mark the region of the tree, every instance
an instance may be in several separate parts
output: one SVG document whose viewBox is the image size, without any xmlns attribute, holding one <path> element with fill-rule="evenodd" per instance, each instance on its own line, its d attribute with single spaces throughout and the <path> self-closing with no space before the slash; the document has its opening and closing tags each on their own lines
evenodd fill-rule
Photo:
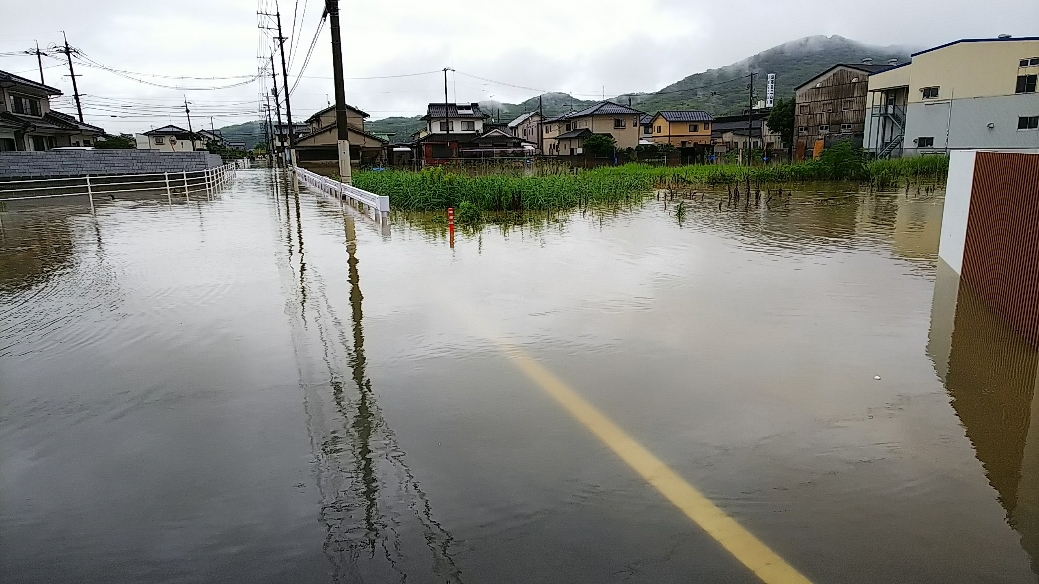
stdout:
<svg viewBox="0 0 1039 584">
<path fill-rule="evenodd" d="M 136 140 L 132 134 L 121 134 L 119 135 L 106 135 L 96 141 L 94 146 L 98 149 L 136 149 Z"/>
<path fill-rule="evenodd" d="M 584 140 L 583 147 L 585 153 L 595 156 L 612 156 L 615 148 L 615 138 L 610 134 L 595 134 Z"/>
<path fill-rule="evenodd" d="M 779 99 L 775 104 L 766 121 L 769 130 L 780 135 L 783 142 L 789 146 L 793 144 L 795 116 L 795 109 L 796 103 L 794 97 L 788 100 Z"/>
</svg>

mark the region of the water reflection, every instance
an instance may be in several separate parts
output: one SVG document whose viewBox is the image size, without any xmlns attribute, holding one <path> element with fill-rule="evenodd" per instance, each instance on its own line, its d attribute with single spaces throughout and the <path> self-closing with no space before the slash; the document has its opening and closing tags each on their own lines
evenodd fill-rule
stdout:
<svg viewBox="0 0 1039 584">
<path fill-rule="evenodd" d="M 949 267 L 939 260 L 927 352 L 951 399 L 951 403 L 961 421 L 990 482 L 1007 514 L 1007 520 L 1020 536 L 1022 546 L 1031 558 L 1033 572 L 1039 575 L 1039 401 L 1036 390 L 1039 379 L 1039 352 L 985 306 L 982 299 Z"/>
<path fill-rule="evenodd" d="M 66 209 L 54 207 L 36 212 L 1 213 L 0 246 L 4 251 L 0 256 L 0 292 L 29 289 L 38 285 L 70 266 L 73 260 L 73 235 Z"/>
<path fill-rule="evenodd" d="M 294 344 L 300 366 L 300 377 L 320 499 L 320 518 L 326 529 L 324 549 L 335 582 L 374 581 L 400 581 L 428 572 L 439 582 L 460 582 L 461 575 L 452 556 L 453 537 L 433 517 L 431 504 L 419 485 L 382 414 L 368 373 L 364 345 L 363 308 L 355 223 L 348 209 L 342 206 L 334 211 L 342 226 L 345 244 L 350 321 L 345 324 L 338 315 L 334 267 L 328 270 L 334 284 L 330 285 L 322 271 L 304 260 L 304 234 L 298 184 L 280 175 L 274 182 L 274 195 L 285 199 L 283 228 L 288 235 L 283 266 L 290 276 L 297 302 L 293 323 Z M 321 371 L 311 369 L 308 351 L 320 351 Z M 423 556 L 426 565 L 414 565 Z"/>
</svg>

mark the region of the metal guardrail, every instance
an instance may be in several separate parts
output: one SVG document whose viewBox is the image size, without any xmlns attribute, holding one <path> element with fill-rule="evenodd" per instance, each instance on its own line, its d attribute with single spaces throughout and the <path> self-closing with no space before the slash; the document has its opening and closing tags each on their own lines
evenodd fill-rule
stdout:
<svg viewBox="0 0 1039 584">
<path fill-rule="evenodd" d="M 369 207 L 384 217 L 390 212 L 389 196 L 380 196 L 299 167 L 294 165 L 293 169 L 300 180 L 310 187 L 342 199 L 350 199 Z"/>
<path fill-rule="evenodd" d="M 87 196 L 93 213 L 95 197 L 119 193 L 148 192 L 165 193 L 171 205 L 174 196 L 184 196 L 188 202 L 192 194 L 205 193 L 209 198 L 215 190 L 229 183 L 235 177 L 238 163 L 230 163 L 221 166 L 197 171 L 111 175 L 89 175 L 77 177 L 30 179 L 10 181 L 0 181 L 0 202 L 83 196 Z"/>
</svg>

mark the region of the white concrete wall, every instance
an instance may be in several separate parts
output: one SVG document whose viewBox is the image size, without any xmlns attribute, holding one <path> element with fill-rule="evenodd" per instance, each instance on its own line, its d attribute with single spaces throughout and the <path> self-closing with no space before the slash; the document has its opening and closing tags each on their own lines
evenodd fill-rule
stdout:
<svg viewBox="0 0 1039 584">
<path fill-rule="evenodd" d="M 958 274 L 961 274 L 965 239 L 974 174 L 976 150 L 961 150 L 950 153 L 950 164 L 947 182 L 939 247 L 939 257 Z"/>
<path fill-rule="evenodd" d="M 1033 150 L 1039 148 L 1039 130 L 1017 130 L 1018 117 L 1039 115 L 1039 94 L 1021 94 L 991 97 L 945 100 L 910 104 L 907 113 L 907 123 L 904 146 L 906 156 L 936 151 L 967 149 Z M 934 137 L 934 148 L 919 149 L 914 140 L 921 136 Z"/>
</svg>

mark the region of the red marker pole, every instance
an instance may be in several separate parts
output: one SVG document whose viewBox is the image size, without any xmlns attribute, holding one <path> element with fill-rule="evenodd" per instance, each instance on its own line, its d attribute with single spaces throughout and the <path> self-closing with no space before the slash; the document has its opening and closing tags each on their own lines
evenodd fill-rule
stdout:
<svg viewBox="0 0 1039 584">
<path fill-rule="evenodd" d="M 454 214 L 454 208 L 448 208 L 447 212 L 449 233 L 449 237 L 450 247 L 453 248 L 454 246 L 455 223 Z"/>
</svg>

